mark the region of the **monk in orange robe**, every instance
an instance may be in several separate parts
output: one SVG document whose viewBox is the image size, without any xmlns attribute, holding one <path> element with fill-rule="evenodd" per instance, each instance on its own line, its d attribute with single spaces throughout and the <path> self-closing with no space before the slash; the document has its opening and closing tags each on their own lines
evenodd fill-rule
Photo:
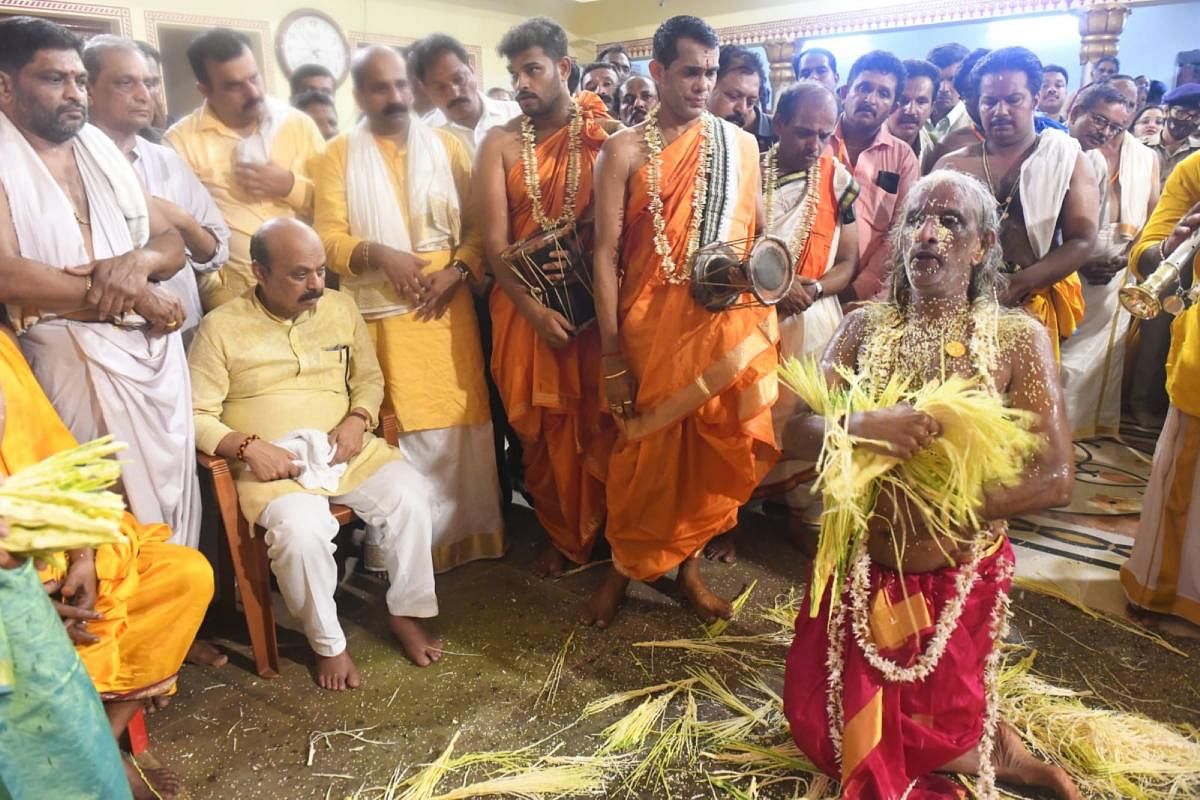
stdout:
<svg viewBox="0 0 1200 800">
<path fill-rule="evenodd" d="M 591 243 L 586 219 L 590 216 L 593 166 L 611 123 L 600 97 L 584 91 L 573 101 L 565 83 L 570 71 L 566 32 L 549 18 L 537 17 L 512 28 L 503 39 L 498 50 L 508 61 L 522 115 L 490 131 L 479 150 L 476 175 L 477 206 L 483 217 L 486 250 L 497 280 L 490 304 L 493 328 L 492 372 L 510 422 L 523 444 L 526 487 L 532 496 L 536 513 L 552 544 L 534 567 L 539 576 L 562 574 L 566 559 L 585 563 L 604 520 L 605 447 L 599 403 L 599 338 L 595 325 L 572 324 L 565 315 L 542 304 L 499 255 L 506 247 L 567 224 L 576 224 L 583 244 Z M 532 154 L 526 150 L 532 136 Z"/>
<path fill-rule="evenodd" d="M 114 734 L 120 737 L 134 713 L 148 701 L 174 695 L 178 670 L 194 640 L 213 593 L 213 571 L 202 554 L 191 548 L 167 543 L 172 531 L 163 524 L 141 525 L 127 512 L 120 528 L 128 543 L 68 552 L 68 568 L 46 567 L 40 575 L 53 595 L 79 656 L 103 702 Z M 0 389 L 6 402 L 8 423 L 0 448 L 0 475 L 10 475 L 78 444 L 44 394 L 10 333 L 0 330 Z M 161 796 L 173 796 L 179 784 L 177 778 L 167 770 L 136 770 L 126 767 L 135 798 L 152 796 L 147 780 Z"/>
<path fill-rule="evenodd" d="M 777 395 L 777 321 L 773 309 L 752 304 L 718 312 L 707 311 L 693 296 L 690 275 L 697 246 L 716 241 L 732 243 L 744 253 L 755 232 L 760 176 L 756 139 L 704 110 L 715 81 L 719 42 L 710 25 L 694 17 L 680 16 L 666 21 L 656 33 L 651 73 L 659 88 L 660 104 L 644 123 L 615 135 L 604 145 L 597 168 L 595 279 L 598 323 L 605 356 L 602 363 L 605 396 L 622 432 L 609 460 L 607 537 L 613 552 L 613 567 L 585 608 L 584 621 L 604 628 L 611 622 L 630 578 L 650 582 L 679 566 L 678 582 L 685 596 L 705 620 L 731 616 L 730 604 L 709 591 L 701 579 L 697 557 L 712 538 L 736 526 L 738 510 L 778 457 L 770 412 Z"/>
</svg>

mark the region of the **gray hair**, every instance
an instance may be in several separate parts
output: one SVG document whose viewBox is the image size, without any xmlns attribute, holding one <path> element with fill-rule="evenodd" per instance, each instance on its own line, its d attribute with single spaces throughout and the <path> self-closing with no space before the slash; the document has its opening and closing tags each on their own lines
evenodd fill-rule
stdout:
<svg viewBox="0 0 1200 800">
<path fill-rule="evenodd" d="M 146 55 L 136 41 L 109 34 L 104 34 L 93 37 L 87 41 L 82 54 L 82 60 L 90 82 L 94 82 L 102 70 L 104 57 L 107 52 L 121 50 L 133 53 L 145 59 Z"/>
<path fill-rule="evenodd" d="M 890 233 L 891 285 L 890 300 L 903 308 L 910 301 L 911 287 L 905 267 L 906 254 L 911 241 L 911 225 L 908 221 L 909 215 L 920 208 L 931 190 L 948 184 L 963 201 L 963 209 L 969 222 L 980 235 L 990 232 L 996 237 L 979 265 L 974 265 L 968 290 L 968 299 L 971 303 L 980 298 L 993 299 L 1002 291 L 1007 281 L 1002 268 L 1002 251 L 999 239 L 999 214 L 997 202 L 991 191 L 978 179 L 970 175 L 950 169 L 935 171 L 917 181 L 907 195 Z"/>
</svg>

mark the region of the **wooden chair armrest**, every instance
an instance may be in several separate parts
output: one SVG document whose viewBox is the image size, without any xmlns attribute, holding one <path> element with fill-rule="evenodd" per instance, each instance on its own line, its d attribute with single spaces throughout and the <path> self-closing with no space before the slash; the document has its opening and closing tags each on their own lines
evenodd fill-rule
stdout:
<svg viewBox="0 0 1200 800">
<path fill-rule="evenodd" d="M 380 424 L 377 429 L 376 433 L 384 438 L 387 443 L 393 447 L 398 447 L 399 425 L 398 420 L 393 412 L 389 411 L 381 411 L 380 416 Z"/>
<path fill-rule="evenodd" d="M 215 473 L 219 472 L 223 469 L 227 475 L 229 472 L 229 461 L 221 456 L 209 455 L 197 450 L 197 461 L 199 466 L 210 471 Z"/>
</svg>

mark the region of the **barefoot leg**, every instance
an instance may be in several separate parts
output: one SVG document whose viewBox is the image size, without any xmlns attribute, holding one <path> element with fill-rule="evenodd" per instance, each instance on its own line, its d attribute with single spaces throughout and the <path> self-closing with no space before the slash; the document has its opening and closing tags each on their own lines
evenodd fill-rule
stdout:
<svg viewBox="0 0 1200 800">
<path fill-rule="evenodd" d="M 539 578 L 557 578 L 566 570 L 566 558 L 548 541 L 543 551 L 532 565 L 532 573 Z"/>
<path fill-rule="evenodd" d="M 104 706 L 114 738 L 119 740 L 124 733 L 130 721 L 140 708 L 144 708 L 145 704 L 144 700 L 107 701 Z"/>
<path fill-rule="evenodd" d="M 126 773 L 134 800 L 169 800 L 177 795 L 182 787 L 181 780 L 168 768 L 150 768 L 139 766 L 132 756 L 125 756 L 123 760 Z"/>
<path fill-rule="evenodd" d="M 204 666 L 214 667 L 221 667 L 228 663 L 228 656 L 222 652 L 211 643 L 197 639 L 192 644 L 185 658 L 188 663 Z"/>
<path fill-rule="evenodd" d="M 361 682 L 360 676 L 356 666 L 350 657 L 347 650 L 343 649 L 342 653 L 332 656 L 326 656 L 316 655 L 316 682 L 321 688 L 332 691 L 341 691 L 348 688 L 352 689 L 358 688 Z"/>
<path fill-rule="evenodd" d="M 736 563 L 736 545 L 733 532 L 731 531 L 713 538 L 704 548 L 704 557 L 709 560 L 730 564 Z"/>
<path fill-rule="evenodd" d="M 997 727 L 992 756 L 997 781 L 1017 786 L 1046 790 L 1061 800 L 1081 800 L 1081 796 L 1069 775 L 1062 768 L 1039 760 L 1029 752 L 1014 729 L 1002 720 Z M 974 774 L 979 772 L 979 752 L 976 748 L 945 765 L 940 771 Z"/>
<path fill-rule="evenodd" d="M 601 583 L 585 603 L 582 612 L 582 623 L 602 629 L 607 628 L 612 622 L 625 595 L 629 580 L 610 564 Z"/>
<path fill-rule="evenodd" d="M 704 583 L 700 571 L 700 558 L 689 558 L 679 565 L 677 581 L 685 597 L 702 620 L 706 623 L 712 623 L 716 618 L 728 619 L 732 618 L 732 607 L 730 603 L 714 594 Z"/>
<path fill-rule="evenodd" d="M 442 655 L 442 640 L 428 633 L 418 620 L 411 617 L 392 615 L 389 624 L 392 633 L 399 641 L 407 657 L 417 666 L 425 667 L 439 660 Z"/>
</svg>

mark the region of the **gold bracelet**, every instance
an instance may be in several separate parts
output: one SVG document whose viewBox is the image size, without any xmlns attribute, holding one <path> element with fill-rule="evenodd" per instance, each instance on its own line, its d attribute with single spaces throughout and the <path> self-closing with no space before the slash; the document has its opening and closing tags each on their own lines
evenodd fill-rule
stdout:
<svg viewBox="0 0 1200 800">
<path fill-rule="evenodd" d="M 1165 260 L 1169 257 L 1165 250 L 1165 246 L 1169 237 L 1165 237 L 1162 241 L 1161 239 L 1158 247 L 1158 251 L 1160 258 L 1160 262 Z"/>
<path fill-rule="evenodd" d="M 94 279 L 93 275 L 89 273 L 85 277 L 85 301 L 88 294 L 90 294 L 94 284 Z"/>
<path fill-rule="evenodd" d="M 366 272 L 370 267 L 370 260 L 369 255 L 370 245 L 370 241 L 364 239 L 362 243 L 363 244 L 362 253 L 362 263 L 359 272 Z"/>
<path fill-rule="evenodd" d="M 613 374 L 603 376 L 605 380 L 608 380 L 617 378 L 628 373 L 630 371 L 627 369 L 623 369 Z"/>
</svg>

